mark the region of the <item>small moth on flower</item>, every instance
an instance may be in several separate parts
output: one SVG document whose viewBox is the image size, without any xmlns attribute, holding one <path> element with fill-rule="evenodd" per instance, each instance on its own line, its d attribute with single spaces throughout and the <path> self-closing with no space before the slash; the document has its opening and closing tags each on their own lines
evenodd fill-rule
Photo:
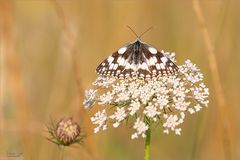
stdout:
<svg viewBox="0 0 240 160">
<path fill-rule="evenodd" d="M 86 98 L 84 102 L 85 108 L 90 108 L 96 103 L 99 105 L 103 106 L 103 109 L 97 112 L 91 119 L 92 123 L 97 127 L 93 130 L 96 133 L 102 130 L 106 130 L 110 124 L 115 128 L 116 128 L 126 121 L 132 120 L 134 132 L 131 136 L 132 140 L 140 136 L 144 138 L 146 137 L 146 131 L 153 125 L 161 125 L 164 133 L 169 134 L 167 133 L 173 132 L 180 136 L 181 132 L 180 124 L 184 123 L 185 117 L 188 113 L 193 114 L 208 106 L 209 100 L 208 102 L 209 91 L 203 82 L 203 75 L 194 63 L 189 60 L 187 60 L 181 65 L 176 66 L 175 53 L 160 51 L 149 45 L 143 42 L 139 38 L 134 42 L 121 48 L 103 61 L 97 68 L 96 70 L 99 76 L 93 84 L 96 89 L 92 89 L 85 92 Z"/>
</svg>

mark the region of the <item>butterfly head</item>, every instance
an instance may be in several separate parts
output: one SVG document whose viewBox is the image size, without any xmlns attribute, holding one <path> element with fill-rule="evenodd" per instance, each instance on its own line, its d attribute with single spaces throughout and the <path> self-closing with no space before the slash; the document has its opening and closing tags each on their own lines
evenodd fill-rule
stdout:
<svg viewBox="0 0 240 160">
<path fill-rule="evenodd" d="M 140 38 L 137 38 L 135 41 L 135 43 L 142 43 Z"/>
</svg>

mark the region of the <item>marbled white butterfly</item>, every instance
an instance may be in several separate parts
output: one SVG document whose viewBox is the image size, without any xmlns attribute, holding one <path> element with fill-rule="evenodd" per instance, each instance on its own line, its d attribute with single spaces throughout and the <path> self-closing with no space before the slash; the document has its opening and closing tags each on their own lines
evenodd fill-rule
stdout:
<svg viewBox="0 0 240 160">
<path fill-rule="evenodd" d="M 148 79 L 155 77 L 159 75 L 170 75 L 178 73 L 178 68 L 168 57 L 164 56 L 164 54 L 153 47 L 141 41 L 140 38 L 142 36 L 137 36 L 138 38 L 133 42 L 120 48 L 119 50 L 115 52 L 101 63 L 96 69 L 97 73 L 103 76 L 112 76 L 120 78 L 139 77 L 139 78 Z"/>
</svg>

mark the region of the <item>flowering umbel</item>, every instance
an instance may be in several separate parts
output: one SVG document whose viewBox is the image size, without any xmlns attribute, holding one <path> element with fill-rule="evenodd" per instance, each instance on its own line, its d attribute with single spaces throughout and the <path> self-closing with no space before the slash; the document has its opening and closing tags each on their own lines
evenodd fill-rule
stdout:
<svg viewBox="0 0 240 160">
<path fill-rule="evenodd" d="M 92 123 L 97 126 L 94 130 L 95 133 L 101 130 L 106 130 L 110 123 L 115 129 L 125 121 L 133 120 L 133 128 L 135 131 L 131 137 L 133 139 L 146 136 L 146 132 L 150 126 L 156 124 L 161 124 L 164 133 L 168 134 L 171 131 L 180 136 L 181 132 L 180 124 L 184 122 L 185 117 L 188 113 L 193 114 L 208 106 L 208 102 L 209 91 L 203 82 L 203 75 L 197 67 L 190 60 L 186 60 L 185 63 L 179 66 L 179 73 L 175 75 L 160 76 L 146 80 L 136 78 L 120 79 L 112 77 L 105 77 L 99 76 L 93 84 L 96 89 L 91 89 L 84 92 L 86 97 L 84 103 L 85 108 L 90 108 L 96 103 L 104 107 L 91 118 Z M 175 54 L 166 52 L 163 54 L 169 58 L 175 63 Z"/>
<path fill-rule="evenodd" d="M 75 122 L 74 122 L 72 118 L 63 118 L 56 124 L 52 123 L 51 126 L 48 127 L 48 132 L 50 133 L 51 137 L 52 138 L 47 138 L 47 139 L 56 144 L 64 146 L 68 146 L 75 143 L 80 143 L 82 140 L 84 136 L 82 134 L 79 125 Z"/>
</svg>

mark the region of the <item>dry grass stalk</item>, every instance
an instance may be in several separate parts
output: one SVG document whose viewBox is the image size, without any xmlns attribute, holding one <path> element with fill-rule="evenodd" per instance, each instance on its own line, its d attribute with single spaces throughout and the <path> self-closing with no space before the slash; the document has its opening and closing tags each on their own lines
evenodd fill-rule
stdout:
<svg viewBox="0 0 240 160">
<path fill-rule="evenodd" d="M 17 127 L 19 127 L 19 131 L 17 134 L 19 135 L 23 150 L 24 157 L 28 157 L 32 147 L 31 144 L 31 136 L 25 129 L 30 126 L 28 125 L 30 120 L 31 122 L 30 107 L 29 102 L 24 85 L 22 80 L 21 69 L 19 62 L 15 54 L 15 44 L 13 30 L 14 21 L 13 16 L 13 10 L 11 4 L 11 2 L 7 0 L 1 0 L 0 3 L 0 13 L 2 22 L 1 23 L 1 33 L 2 53 L 0 54 L 4 54 L 4 59 L 6 66 L 6 80 L 11 97 L 13 101 L 13 105 L 16 116 L 16 119 Z"/>
<path fill-rule="evenodd" d="M 84 121 L 86 128 L 85 128 L 87 133 L 91 133 L 93 129 L 91 124 L 87 113 L 82 106 L 83 99 L 84 95 L 81 79 L 80 72 L 79 67 L 80 69 L 77 53 L 77 48 L 76 44 L 77 40 L 77 34 L 71 30 L 70 26 L 69 26 L 65 16 L 64 11 L 60 3 L 60 2 L 53 0 L 54 5 L 56 9 L 57 14 L 61 22 L 62 28 L 62 30 L 65 35 L 66 39 L 63 41 L 67 42 L 65 43 L 65 47 L 70 54 L 71 54 L 72 62 L 72 66 L 77 86 L 78 94 L 78 104 L 73 109 L 73 114 L 74 112 L 76 118 L 81 119 L 86 121 Z M 88 144 L 85 148 L 89 154 L 92 159 L 95 159 L 96 155 L 96 146 L 95 141 L 92 137 L 87 137 L 86 140 Z"/>
<path fill-rule="evenodd" d="M 193 0 L 193 9 L 195 13 L 200 26 L 200 27 L 204 41 L 204 43 L 206 47 L 210 70 L 212 75 L 213 83 L 215 91 L 216 98 L 218 105 L 221 129 L 222 133 L 222 138 L 225 155 L 225 159 L 230 160 L 232 159 L 231 148 L 230 129 L 230 125 L 227 107 L 226 106 L 225 98 L 223 93 L 222 84 L 221 84 L 219 72 L 215 54 L 215 49 L 212 43 L 211 39 L 209 35 L 208 28 L 207 30 L 205 19 L 202 10 L 200 6 L 199 0 Z"/>
<path fill-rule="evenodd" d="M 4 61 L 5 57 L 3 53 L 4 49 L 2 48 L 4 47 L 2 42 L 2 40 L 0 37 L 0 128 L 3 129 L 5 128 L 5 121 L 4 117 L 5 117 L 3 113 L 4 113 L 4 100 L 5 96 L 4 94 L 6 91 L 6 79 L 5 74 L 6 76 L 5 71 L 5 63 Z M 4 136 L 4 130 L 1 130 L 0 133 L 0 150 L 4 153 L 5 153 L 4 146 L 5 146 L 4 141 L 5 143 Z M 1 155 L 1 151 L 0 153 Z"/>
<path fill-rule="evenodd" d="M 68 25 L 66 21 L 65 15 L 62 6 L 57 1 L 53 1 L 55 5 L 56 11 L 58 16 L 61 21 L 62 29 L 66 37 L 66 47 L 70 53 L 72 58 L 72 62 L 75 78 L 77 85 L 80 99 L 82 97 L 82 93 L 83 89 L 82 88 L 79 67 L 79 63 L 77 58 L 76 43 L 76 34 L 74 34 Z"/>
</svg>

